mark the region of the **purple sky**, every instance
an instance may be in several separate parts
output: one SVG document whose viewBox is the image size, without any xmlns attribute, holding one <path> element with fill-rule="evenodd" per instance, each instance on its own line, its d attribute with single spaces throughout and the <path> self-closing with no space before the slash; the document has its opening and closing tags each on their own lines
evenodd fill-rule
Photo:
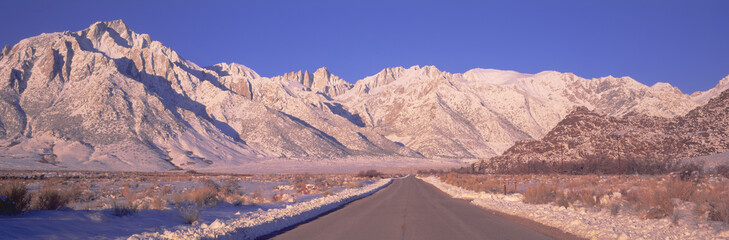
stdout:
<svg viewBox="0 0 729 240">
<path fill-rule="evenodd" d="M 376 73 L 386 67 L 420 65 L 434 65 L 443 71 L 462 72 L 475 67 L 503 69 L 529 73 L 551 70 L 574 73 L 587 78 L 606 76 L 630 76 L 647 85 L 660 81 L 671 83 L 687 93 L 709 89 L 729 73 L 729 1 L 643 1 L 639 0 L 613 1 L 381 1 L 216 1 L 27 1 L 3 1 L 3 12 L 0 16 L 0 44 L 14 44 L 21 40 L 44 32 L 75 31 L 86 28 L 95 21 L 122 19 L 136 32 L 145 33 L 175 50 L 182 56 L 202 66 L 223 62 L 236 62 L 249 66 L 265 77 L 302 69 L 315 69 L 324 65 L 333 73 L 351 82 Z"/>
</svg>

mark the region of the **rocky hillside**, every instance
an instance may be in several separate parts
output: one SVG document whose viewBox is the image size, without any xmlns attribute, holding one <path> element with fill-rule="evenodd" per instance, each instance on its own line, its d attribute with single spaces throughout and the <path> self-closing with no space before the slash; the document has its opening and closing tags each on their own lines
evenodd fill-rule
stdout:
<svg viewBox="0 0 729 240">
<path fill-rule="evenodd" d="M 572 112 L 544 137 L 540 140 L 518 142 L 502 155 L 475 164 L 475 168 L 480 171 L 492 171 L 507 172 L 526 165 L 544 162 L 560 165 L 566 162 L 579 162 L 583 163 L 597 160 L 612 164 L 612 168 L 622 167 L 622 171 L 631 172 L 644 165 L 662 165 L 656 163 L 675 163 L 680 160 L 692 157 L 709 155 L 729 151 L 729 89 L 702 106 L 697 108 L 682 116 L 672 118 L 652 117 L 641 114 L 629 114 L 622 117 L 606 116 L 584 108 L 579 108 Z M 618 167 L 618 158 L 622 161 Z"/>
</svg>

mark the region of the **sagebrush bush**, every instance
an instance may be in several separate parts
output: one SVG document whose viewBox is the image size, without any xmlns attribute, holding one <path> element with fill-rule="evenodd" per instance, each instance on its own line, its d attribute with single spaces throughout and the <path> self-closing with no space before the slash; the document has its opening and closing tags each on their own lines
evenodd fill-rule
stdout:
<svg viewBox="0 0 729 240">
<path fill-rule="evenodd" d="M 204 187 L 195 188 L 187 194 L 187 200 L 191 201 L 200 206 L 215 206 L 219 203 L 218 192 L 216 188 L 206 186 Z"/>
<path fill-rule="evenodd" d="M 692 182 L 688 181 L 684 181 L 678 178 L 672 178 L 667 180 L 665 185 L 668 193 L 669 197 L 673 198 L 677 198 L 684 201 L 689 201 L 697 190 L 696 185 Z"/>
<path fill-rule="evenodd" d="M 179 204 L 177 207 L 178 212 L 178 216 L 182 219 L 185 224 L 192 224 L 198 221 L 199 217 L 199 211 L 198 206 L 197 206 L 193 204 Z"/>
<path fill-rule="evenodd" d="M 66 194 L 59 190 L 47 187 L 42 189 L 39 194 L 34 208 L 38 210 L 56 210 L 61 207 L 64 206 L 70 202 L 70 198 Z"/>
<path fill-rule="evenodd" d="M 0 215 L 17 215 L 28 209 L 30 202 L 31 198 L 29 193 L 25 185 L 20 183 L 10 183 L 12 184 L 3 185 L 0 189 Z"/>
<path fill-rule="evenodd" d="M 672 214 L 674 210 L 674 206 L 670 196 L 665 190 L 661 189 L 657 189 L 653 190 L 646 190 L 645 194 L 641 194 L 640 201 L 642 206 L 648 209 L 647 210 L 644 215 L 646 219 L 657 219 L 666 217 Z"/>
<path fill-rule="evenodd" d="M 534 187 L 530 187 L 525 190 L 523 200 L 525 203 L 538 204 L 544 204 L 552 202 L 556 199 L 556 186 L 553 186 L 542 183 L 540 183 Z"/>
<path fill-rule="evenodd" d="M 118 217 L 127 216 L 135 214 L 138 210 L 138 206 L 132 203 L 124 202 L 114 202 L 112 205 L 112 213 L 113 215 Z"/>
</svg>

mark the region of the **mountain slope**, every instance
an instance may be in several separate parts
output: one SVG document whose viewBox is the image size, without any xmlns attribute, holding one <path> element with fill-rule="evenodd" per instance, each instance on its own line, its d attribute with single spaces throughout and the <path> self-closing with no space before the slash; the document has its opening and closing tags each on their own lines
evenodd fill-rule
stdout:
<svg viewBox="0 0 729 240">
<path fill-rule="evenodd" d="M 261 78 L 253 71 L 237 64 L 218 67 L 227 69 L 227 75 L 221 76 L 220 71 L 201 68 L 144 34 L 135 34 L 121 20 L 107 22 L 98 22 L 83 31 L 46 34 L 24 40 L 5 52 L 0 60 L 1 91 L 3 100 L 0 106 L 0 133 L 2 158 L 85 169 L 145 169 L 196 168 L 214 164 L 234 164 L 263 157 L 326 157 L 370 153 L 368 147 L 349 149 L 340 140 L 302 120 L 264 103 L 253 101 L 253 93 L 250 84 L 246 95 L 245 83 Z M 373 141 L 366 141 L 367 133 L 354 137 L 370 148 L 378 149 L 380 154 L 408 153 L 407 149 L 370 134 Z M 336 119 L 331 121 L 350 122 L 345 119 Z M 271 96 L 266 93 L 259 96 L 267 97 Z"/>
<path fill-rule="evenodd" d="M 705 105 L 692 110 L 683 116 L 671 118 L 652 117 L 641 114 L 629 114 L 622 117 L 614 117 L 602 115 L 584 108 L 579 108 L 572 112 L 544 137 L 540 140 L 518 142 L 503 154 L 480 162 L 474 166 L 481 171 L 489 171 L 508 172 L 529 162 L 536 163 L 545 161 L 549 163 L 582 162 L 598 160 L 617 164 L 619 159 L 623 161 L 626 172 L 637 171 L 641 164 L 658 166 L 664 163 L 674 163 L 683 159 L 725 152 L 729 151 L 729 89 L 712 99 Z"/>
</svg>

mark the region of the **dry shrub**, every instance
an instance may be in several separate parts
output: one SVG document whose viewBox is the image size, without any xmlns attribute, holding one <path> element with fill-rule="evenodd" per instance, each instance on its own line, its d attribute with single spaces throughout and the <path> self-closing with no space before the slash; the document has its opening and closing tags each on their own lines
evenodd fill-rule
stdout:
<svg viewBox="0 0 729 240">
<path fill-rule="evenodd" d="M 236 180 L 231 179 L 224 184 L 221 190 L 224 196 L 237 195 L 239 195 L 240 187 L 238 184 L 238 181 Z"/>
<path fill-rule="evenodd" d="M 164 201 L 162 198 L 162 196 L 158 196 L 158 197 L 153 198 L 150 204 L 149 208 L 151 209 L 155 209 L 159 210 L 160 209 L 164 209 L 165 202 Z"/>
<path fill-rule="evenodd" d="M 479 192 L 493 192 L 491 193 L 502 192 L 504 184 L 502 180 L 497 177 L 492 176 L 488 175 L 469 175 L 452 173 L 448 173 L 439 176 L 442 181 L 451 185 L 458 186 L 462 188 Z M 524 182 L 523 180 L 518 182 Z M 508 187 L 511 189 L 511 186 Z"/>
<path fill-rule="evenodd" d="M 179 204 L 177 207 L 177 211 L 178 215 L 183 221 L 186 224 L 192 224 L 198 221 L 199 217 L 199 210 L 197 206 L 193 204 Z"/>
<path fill-rule="evenodd" d="M 196 188 L 187 194 L 187 200 L 191 201 L 200 206 L 216 206 L 219 201 L 217 194 L 219 192 L 215 189 L 207 186 L 205 187 Z"/>
<path fill-rule="evenodd" d="M 0 215 L 17 215 L 28 209 L 31 197 L 25 185 L 21 183 L 13 183 L 4 185 L 0 189 Z"/>
<path fill-rule="evenodd" d="M 383 174 L 373 169 L 369 169 L 371 170 L 361 171 L 355 176 L 360 177 L 369 177 L 367 178 L 379 177 Z"/>
<path fill-rule="evenodd" d="M 674 206 L 670 196 L 665 190 L 661 189 L 656 189 L 652 190 L 647 190 L 645 195 L 643 193 L 639 200 L 640 205 L 647 209 L 644 216 L 648 219 L 657 219 L 666 217 L 672 214 L 674 210 Z"/>
<path fill-rule="evenodd" d="M 564 192 L 560 191 L 559 191 L 555 199 L 555 203 L 556 205 L 561 207 L 568 208 L 570 205 L 570 200 Z"/>
<path fill-rule="evenodd" d="M 552 202 L 556 199 L 556 190 L 557 190 L 556 186 L 549 185 L 541 183 L 536 186 L 527 188 L 523 196 L 524 196 L 523 200 L 525 203 L 538 204 L 544 204 Z"/>
<path fill-rule="evenodd" d="M 667 180 L 665 184 L 669 197 L 673 198 L 677 198 L 684 201 L 689 201 L 694 194 L 698 190 L 695 184 L 689 181 L 683 181 L 678 178 L 672 178 Z"/>
<path fill-rule="evenodd" d="M 583 189 L 581 190 L 575 191 L 570 194 L 572 195 L 571 199 L 575 199 L 580 201 L 584 206 L 594 207 L 598 205 L 599 203 L 599 198 L 598 194 L 596 194 L 594 190 L 587 189 Z"/>
<path fill-rule="evenodd" d="M 77 184 L 72 187 L 70 187 L 64 190 L 65 194 L 69 197 L 69 202 L 87 202 L 92 198 L 94 197 L 89 194 L 83 194 L 84 192 L 84 187 L 80 186 L 80 184 Z"/>
<path fill-rule="evenodd" d="M 41 210 L 56 210 L 61 207 L 64 206 L 70 202 L 70 198 L 60 190 L 54 189 L 50 187 L 44 187 L 38 195 L 37 201 L 35 203 L 34 209 Z"/>
<path fill-rule="evenodd" d="M 117 202 L 115 201 L 112 205 L 112 214 L 115 216 L 120 217 L 132 215 L 138 212 L 138 205 L 132 203 L 124 202 Z"/>
<path fill-rule="evenodd" d="M 215 192 L 219 192 L 221 190 L 221 186 L 211 179 L 206 179 L 204 182 L 204 184 L 205 188 L 209 188 L 215 191 Z"/>
<path fill-rule="evenodd" d="M 569 178 L 566 184 L 567 189 L 568 188 L 579 188 L 589 186 L 595 186 L 598 184 L 599 178 L 595 175 L 588 175 L 584 176 L 576 176 L 573 178 Z"/>
<path fill-rule="evenodd" d="M 126 202 L 131 204 L 132 203 L 137 199 L 137 197 L 134 191 L 129 188 L 124 188 L 122 191 L 122 195 L 126 201 Z"/>
<path fill-rule="evenodd" d="M 697 204 L 694 210 L 696 214 L 701 216 L 708 212 L 708 219 L 714 221 L 721 221 L 729 224 L 729 204 L 726 199 L 729 199 L 729 192 L 725 185 L 725 184 L 720 183 L 715 185 L 706 187 L 701 191 L 697 192 L 694 197 L 694 202 Z"/>
</svg>

